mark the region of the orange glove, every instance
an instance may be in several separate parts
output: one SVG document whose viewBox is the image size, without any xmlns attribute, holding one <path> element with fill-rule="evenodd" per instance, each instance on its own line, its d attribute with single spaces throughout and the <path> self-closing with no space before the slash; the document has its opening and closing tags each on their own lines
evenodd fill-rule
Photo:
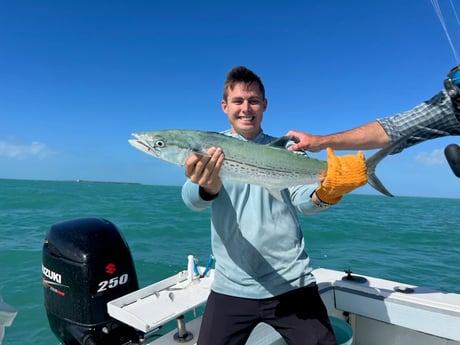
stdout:
<svg viewBox="0 0 460 345">
<path fill-rule="evenodd" d="M 360 150 L 356 155 L 350 155 L 336 156 L 331 148 L 327 148 L 327 157 L 328 167 L 326 176 L 322 181 L 316 192 L 317 197 L 322 201 L 330 204 L 334 204 L 340 201 L 343 195 L 367 183 L 367 168 L 364 155 Z"/>
</svg>

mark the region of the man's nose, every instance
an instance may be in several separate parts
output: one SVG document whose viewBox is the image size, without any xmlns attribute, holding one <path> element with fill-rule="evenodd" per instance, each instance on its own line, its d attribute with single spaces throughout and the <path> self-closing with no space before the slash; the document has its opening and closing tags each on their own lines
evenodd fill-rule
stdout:
<svg viewBox="0 0 460 345">
<path fill-rule="evenodd" d="M 244 100 L 246 101 L 243 101 L 242 105 L 242 109 L 245 113 L 246 112 L 250 110 L 250 104 L 248 100 Z"/>
</svg>

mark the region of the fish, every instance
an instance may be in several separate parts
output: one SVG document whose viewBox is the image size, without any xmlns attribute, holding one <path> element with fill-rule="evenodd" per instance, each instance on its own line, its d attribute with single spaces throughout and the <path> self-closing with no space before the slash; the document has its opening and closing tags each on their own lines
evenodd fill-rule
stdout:
<svg viewBox="0 0 460 345">
<path fill-rule="evenodd" d="M 282 201 L 281 190 L 294 186 L 320 182 L 325 176 L 327 169 L 327 161 L 309 157 L 302 152 L 294 152 L 286 149 L 286 145 L 293 139 L 289 136 L 283 136 L 268 144 L 264 145 L 242 140 L 216 132 L 185 129 L 174 129 L 131 133 L 134 138 L 128 140 L 132 146 L 149 155 L 176 165 L 183 166 L 188 158 L 193 154 L 208 156 L 207 150 L 212 147 L 222 148 L 224 159 L 219 175 L 220 179 L 241 183 L 258 185 L 265 188 L 278 199 Z M 393 196 L 376 176 L 375 171 L 377 164 L 398 147 L 403 139 L 401 139 L 378 151 L 366 160 L 368 183 L 379 192 L 389 197 Z"/>
</svg>

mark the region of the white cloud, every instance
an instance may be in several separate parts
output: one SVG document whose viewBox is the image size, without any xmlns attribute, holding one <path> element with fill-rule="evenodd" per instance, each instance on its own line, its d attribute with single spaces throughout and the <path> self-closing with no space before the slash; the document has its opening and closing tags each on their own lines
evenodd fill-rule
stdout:
<svg viewBox="0 0 460 345">
<path fill-rule="evenodd" d="M 16 159 L 36 158 L 43 159 L 47 157 L 53 153 L 51 149 L 45 144 L 40 142 L 35 141 L 30 143 L 18 143 L 11 140 L 0 140 L 0 157 L 4 157 Z"/>
<path fill-rule="evenodd" d="M 415 160 L 420 163 L 427 165 L 440 165 L 445 164 L 446 161 L 443 150 L 439 149 L 436 149 L 430 152 L 421 152 L 416 155 Z"/>
</svg>

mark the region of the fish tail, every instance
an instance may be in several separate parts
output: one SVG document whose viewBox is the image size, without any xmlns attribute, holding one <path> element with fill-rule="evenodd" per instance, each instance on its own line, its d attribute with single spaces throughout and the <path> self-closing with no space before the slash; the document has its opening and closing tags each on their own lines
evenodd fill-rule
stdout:
<svg viewBox="0 0 460 345">
<path fill-rule="evenodd" d="M 391 154 L 401 143 L 408 138 L 404 137 L 395 142 L 380 150 L 373 155 L 368 159 L 366 161 L 367 169 L 367 173 L 368 183 L 375 189 L 386 196 L 393 197 L 393 194 L 391 194 L 379 179 L 376 175 L 375 172 L 376 167 L 380 161 L 384 159 L 387 155 Z"/>
</svg>

